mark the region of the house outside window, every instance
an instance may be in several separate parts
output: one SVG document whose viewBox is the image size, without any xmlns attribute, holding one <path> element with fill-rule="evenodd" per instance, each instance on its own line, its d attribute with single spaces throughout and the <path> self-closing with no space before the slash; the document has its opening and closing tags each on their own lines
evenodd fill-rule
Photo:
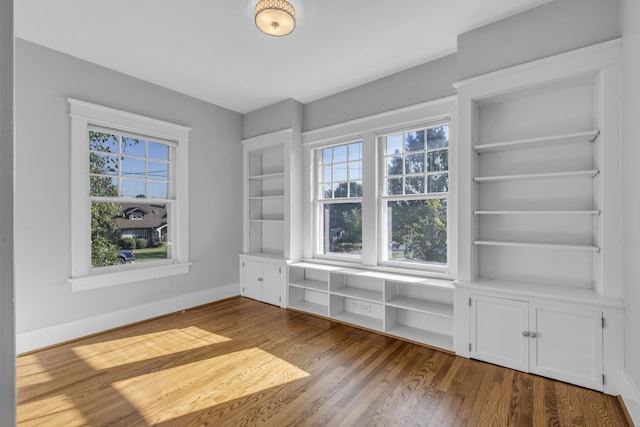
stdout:
<svg viewBox="0 0 640 427">
<path fill-rule="evenodd" d="M 187 152 L 189 128 L 77 100 L 69 99 L 71 109 L 72 159 L 72 221 L 79 226 L 72 227 L 72 274 L 70 280 L 73 290 L 81 290 L 184 273 L 188 272 L 188 195 Z M 134 265 L 121 265 L 116 262 L 120 250 L 155 247 L 153 256 L 137 257 Z"/>
</svg>

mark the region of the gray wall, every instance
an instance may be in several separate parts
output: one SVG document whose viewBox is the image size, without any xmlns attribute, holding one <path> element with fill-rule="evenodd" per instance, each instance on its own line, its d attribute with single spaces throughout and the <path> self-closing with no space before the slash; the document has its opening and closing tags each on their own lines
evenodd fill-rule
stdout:
<svg viewBox="0 0 640 427">
<path fill-rule="evenodd" d="M 302 126 L 303 105 L 299 102 L 293 99 L 288 99 L 272 105 L 246 114 L 245 113 L 243 124 L 243 138 L 248 138 L 280 130 L 289 128 L 293 129 L 294 134 L 301 132 Z"/>
<path fill-rule="evenodd" d="M 13 262 L 13 119 L 13 1 L 0 1 L 0 415 L 0 426 L 15 426 L 16 405 L 15 392 L 15 332 Z"/>
<path fill-rule="evenodd" d="M 185 295 L 211 295 L 216 288 L 236 288 L 239 281 L 238 258 L 242 241 L 242 160 L 241 155 L 242 115 L 22 40 L 16 40 L 16 76 L 15 91 L 16 140 L 15 213 L 15 246 L 16 326 L 18 335 L 24 332 L 124 311 L 135 312 L 139 307 L 165 301 L 165 306 Z M 70 126 L 67 96 L 191 127 L 189 151 L 190 207 L 190 258 L 193 263 L 189 275 L 72 293 L 67 281 L 71 267 L 70 225 Z"/>
<path fill-rule="evenodd" d="M 452 55 L 424 64 L 343 92 L 305 104 L 304 112 L 303 131 L 311 130 L 416 104 L 456 94 L 453 84 L 456 80 L 456 55 Z"/>
<path fill-rule="evenodd" d="M 623 246 L 623 272 L 625 303 L 626 307 L 625 314 L 626 333 L 625 338 L 625 370 L 628 377 L 635 385 L 636 390 L 640 389 L 640 335 L 637 330 L 640 323 L 640 259 L 640 222 L 637 217 L 640 210 L 640 193 L 637 188 L 640 181 L 640 169 L 638 165 L 640 158 L 640 129 L 637 124 L 640 116 L 640 2 L 636 0 L 625 0 L 623 4 L 624 27 L 623 52 L 623 76 L 624 80 L 623 119 L 623 220 L 624 239 Z M 635 413 L 637 423 L 640 418 L 640 402 L 636 402 Z"/>
<path fill-rule="evenodd" d="M 549 3 L 508 18 L 462 34 L 458 36 L 458 79 L 460 80 L 504 68 L 621 37 L 620 18 L 620 0 L 556 0 Z"/>
</svg>

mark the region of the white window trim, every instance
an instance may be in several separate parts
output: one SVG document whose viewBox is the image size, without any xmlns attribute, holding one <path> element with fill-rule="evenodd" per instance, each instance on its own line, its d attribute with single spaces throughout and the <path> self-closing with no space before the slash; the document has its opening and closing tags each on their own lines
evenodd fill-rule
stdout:
<svg viewBox="0 0 640 427">
<path fill-rule="evenodd" d="M 363 158 L 370 156 L 376 157 L 375 162 L 363 163 L 363 250 L 361 266 L 374 270 L 456 279 L 458 270 L 458 187 L 457 96 L 447 97 L 336 124 L 325 127 L 303 132 L 303 170 L 308 171 L 303 178 L 303 200 L 309 200 L 303 207 L 303 233 L 307 238 L 303 240 L 303 259 L 307 261 L 349 266 L 348 260 L 343 257 L 327 256 L 317 256 L 317 206 L 314 199 L 315 183 L 315 174 L 313 150 L 325 146 L 338 144 L 359 139 L 363 141 Z M 379 195 L 380 175 L 376 171 L 378 160 L 377 136 L 398 129 L 402 129 L 433 122 L 443 121 L 449 119 L 450 130 L 449 167 L 448 230 L 449 234 L 448 255 L 448 266 L 444 267 L 428 265 L 424 267 L 416 265 L 391 265 L 382 262 L 379 243 L 382 211 L 381 207 L 382 199 Z"/>
<path fill-rule="evenodd" d="M 70 107 L 71 127 L 71 275 L 69 279 L 72 291 L 81 291 L 189 273 L 191 263 L 189 259 L 188 147 L 190 128 L 183 126 L 71 98 L 67 98 Z M 90 268 L 90 250 L 91 246 L 89 188 L 89 145 L 87 141 L 88 130 L 91 125 L 105 127 L 175 141 L 177 145 L 175 168 L 176 196 L 172 213 L 175 232 L 173 240 L 173 260 L 169 260 L 165 263 L 153 263 L 153 265 L 129 265 L 106 270 Z"/>
</svg>

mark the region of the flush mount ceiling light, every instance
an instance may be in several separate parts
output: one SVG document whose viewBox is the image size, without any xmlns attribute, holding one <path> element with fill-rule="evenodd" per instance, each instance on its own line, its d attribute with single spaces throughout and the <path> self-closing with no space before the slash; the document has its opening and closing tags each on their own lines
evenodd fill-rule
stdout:
<svg viewBox="0 0 640 427">
<path fill-rule="evenodd" d="M 295 9 L 291 4 L 284 0 L 261 0 L 256 4 L 255 11 L 255 24 L 263 33 L 273 36 L 284 36 L 292 32 L 295 27 Z"/>
</svg>

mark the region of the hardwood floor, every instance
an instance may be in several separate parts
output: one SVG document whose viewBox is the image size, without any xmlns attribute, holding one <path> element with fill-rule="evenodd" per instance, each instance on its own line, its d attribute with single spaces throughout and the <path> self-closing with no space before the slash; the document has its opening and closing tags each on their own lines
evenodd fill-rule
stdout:
<svg viewBox="0 0 640 427">
<path fill-rule="evenodd" d="M 109 332 L 19 357 L 17 361 L 18 426 L 192 426 L 199 425 L 222 426 L 264 425 L 277 426 L 627 426 L 623 412 L 616 398 L 578 387 L 456 356 L 362 330 L 238 297 Z"/>
</svg>

